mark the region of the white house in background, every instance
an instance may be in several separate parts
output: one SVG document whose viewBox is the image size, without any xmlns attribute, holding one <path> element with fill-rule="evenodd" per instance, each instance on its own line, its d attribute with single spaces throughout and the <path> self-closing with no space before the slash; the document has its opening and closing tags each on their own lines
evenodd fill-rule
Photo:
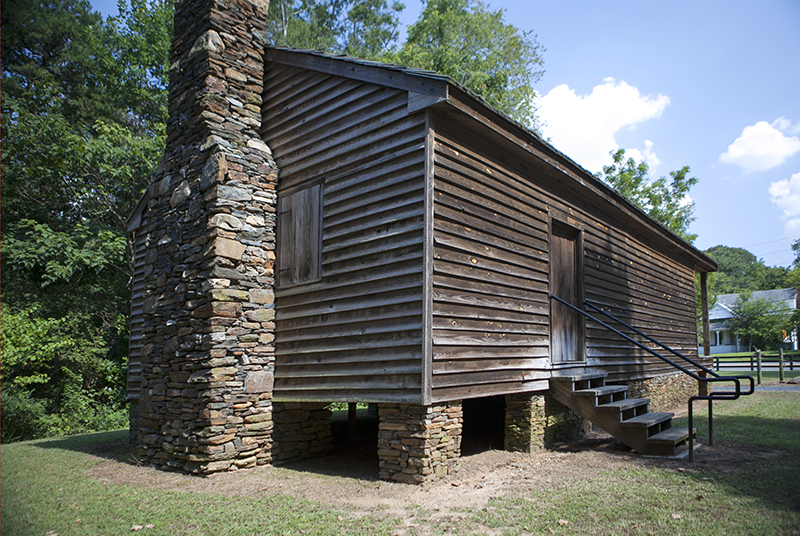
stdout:
<svg viewBox="0 0 800 536">
<path fill-rule="evenodd" d="M 748 352 L 745 342 L 738 340 L 737 336 L 730 329 L 730 320 L 734 317 L 733 308 L 740 294 L 726 294 L 718 296 L 715 306 L 709 310 L 711 355 L 735 352 Z M 751 299 L 759 299 L 785 303 L 792 311 L 800 307 L 798 292 L 798 288 L 787 288 L 762 291 L 756 291 L 752 293 Z M 784 342 L 788 349 L 798 350 L 798 337 L 796 332 L 790 332 Z M 702 346 L 699 351 L 702 355 Z"/>
</svg>

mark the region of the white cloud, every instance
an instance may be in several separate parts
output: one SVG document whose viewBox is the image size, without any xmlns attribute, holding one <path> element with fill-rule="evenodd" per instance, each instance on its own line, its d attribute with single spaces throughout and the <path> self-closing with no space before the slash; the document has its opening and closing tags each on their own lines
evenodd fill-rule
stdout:
<svg viewBox="0 0 800 536">
<path fill-rule="evenodd" d="M 783 215 L 786 220 L 784 232 L 789 236 L 800 234 L 800 173 L 795 173 L 790 178 L 771 183 L 768 191 L 771 197 L 771 201 L 779 207 L 783 211 Z"/>
<path fill-rule="evenodd" d="M 792 126 L 791 122 L 784 118 L 780 118 L 770 124 L 765 121 L 759 121 L 754 125 L 745 127 L 740 135 L 719 158 L 720 162 L 734 164 L 740 166 L 747 172 L 764 171 L 782 164 L 790 157 L 800 151 L 800 138 L 793 136 L 788 136 L 784 133 L 792 134 L 797 131 L 798 127 Z"/>
<path fill-rule="evenodd" d="M 648 165 L 651 173 L 654 173 L 661 161 L 652 150 L 653 144 L 652 140 L 644 140 L 645 150 L 641 151 L 638 149 L 626 149 L 626 157 L 632 158 L 638 162 L 643 161 Z"/>
<path fill-rule="evenodd" d="M 785 133 L 792 135 L 800 135 L 800 120 L 796 125 L 792 125 L 791 121 L 783 117 L 781 117 L 772 123 L 776 128 Z"/>
<path fill-rule="evenodd" d="M 543 133 L 552 140 L 555 146 L 590 171 L 600 171 L 603 165 L 611 164 L 609 153 L 619 148 L 615 138 L 616 133 L 626 127 L 635 128 L 640 122 L 659 117 L 670 101 L 669 97 L 660 94 L 656 96 L 642 95 L 639 90 L 623 81 L 618 82 L 612 78 L 606 78 L 601 85 L 595 86 L 589 95 L 579 95 L 565 84 L 559 85 L 539 99 L 539 115 L 544 124 Z M 652 144 L 646 145 L 644 152 L 636 151 L 643 158 L 649 158 L 657 164 L 658 160 L 652 150 Z M 633 155 L 627 149 L 626 154 Z"/>
</svg>

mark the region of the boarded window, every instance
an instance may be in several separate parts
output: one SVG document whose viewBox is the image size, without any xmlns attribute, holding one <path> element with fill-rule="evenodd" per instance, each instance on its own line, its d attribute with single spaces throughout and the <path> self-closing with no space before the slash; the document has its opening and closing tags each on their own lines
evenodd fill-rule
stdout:
<svg viewBox="0 0 800 536">
<path fill-rule="evenodd" d="M 278 266 L 277 285 L 284 286 L 312 282 L 321 279 L 323 185 L 319 183 L 307 188 L 284 195 L 279 196 L 277 228 L 278 240 L 278 253 L 277 258 Z"/>
</svg>

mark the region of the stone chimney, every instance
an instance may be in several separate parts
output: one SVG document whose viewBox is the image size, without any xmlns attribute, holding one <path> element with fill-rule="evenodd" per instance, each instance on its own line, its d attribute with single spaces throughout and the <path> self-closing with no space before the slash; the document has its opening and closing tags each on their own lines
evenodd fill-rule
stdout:
<svg viewBox="0 0 800 536">
<path fill-rule="evenodd" d="M 259 137 L 268 0 L 175 0 L 174 36 L 171 53 L 167 147 L 157 174 L 146 195 L 140 228 L 144 253 L 140 400 L 138 404 L 138 457 L 152 465 L 204 474 L 271 463 L 272 391 L 274 364 L 274 279 L 275 219 L 277 171 L 269 149 Z"/>
</svg>

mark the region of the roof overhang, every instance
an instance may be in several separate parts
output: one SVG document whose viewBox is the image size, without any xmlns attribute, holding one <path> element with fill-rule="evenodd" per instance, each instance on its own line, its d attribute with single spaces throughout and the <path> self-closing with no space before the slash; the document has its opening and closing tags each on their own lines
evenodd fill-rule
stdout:
<svg viewBox="0 0 800 536">
<path fill-rule="evenodd" d="M 323 52 L 275 47 L 267 47 L 264 61 L 294 66 L 402 90 L 409 91 L 408 112 L 412 113 L 430 108 L 453 111 L 508 140 L 528 154 L 530 159 L 543 175 L 557 181 L 571 179 L 569 189 L 600 205 L 624 223 L 633 226 L 649 239 L 654 241 L 671 254 L 681 258 L 698 273 L 718 271 L 716 262 L 677 235 L 539 136 L 533 131 L 494 108 L 479 96 L 460 86 L 448 77 L 435 72 L 329 54 Z"/>
</svg>

